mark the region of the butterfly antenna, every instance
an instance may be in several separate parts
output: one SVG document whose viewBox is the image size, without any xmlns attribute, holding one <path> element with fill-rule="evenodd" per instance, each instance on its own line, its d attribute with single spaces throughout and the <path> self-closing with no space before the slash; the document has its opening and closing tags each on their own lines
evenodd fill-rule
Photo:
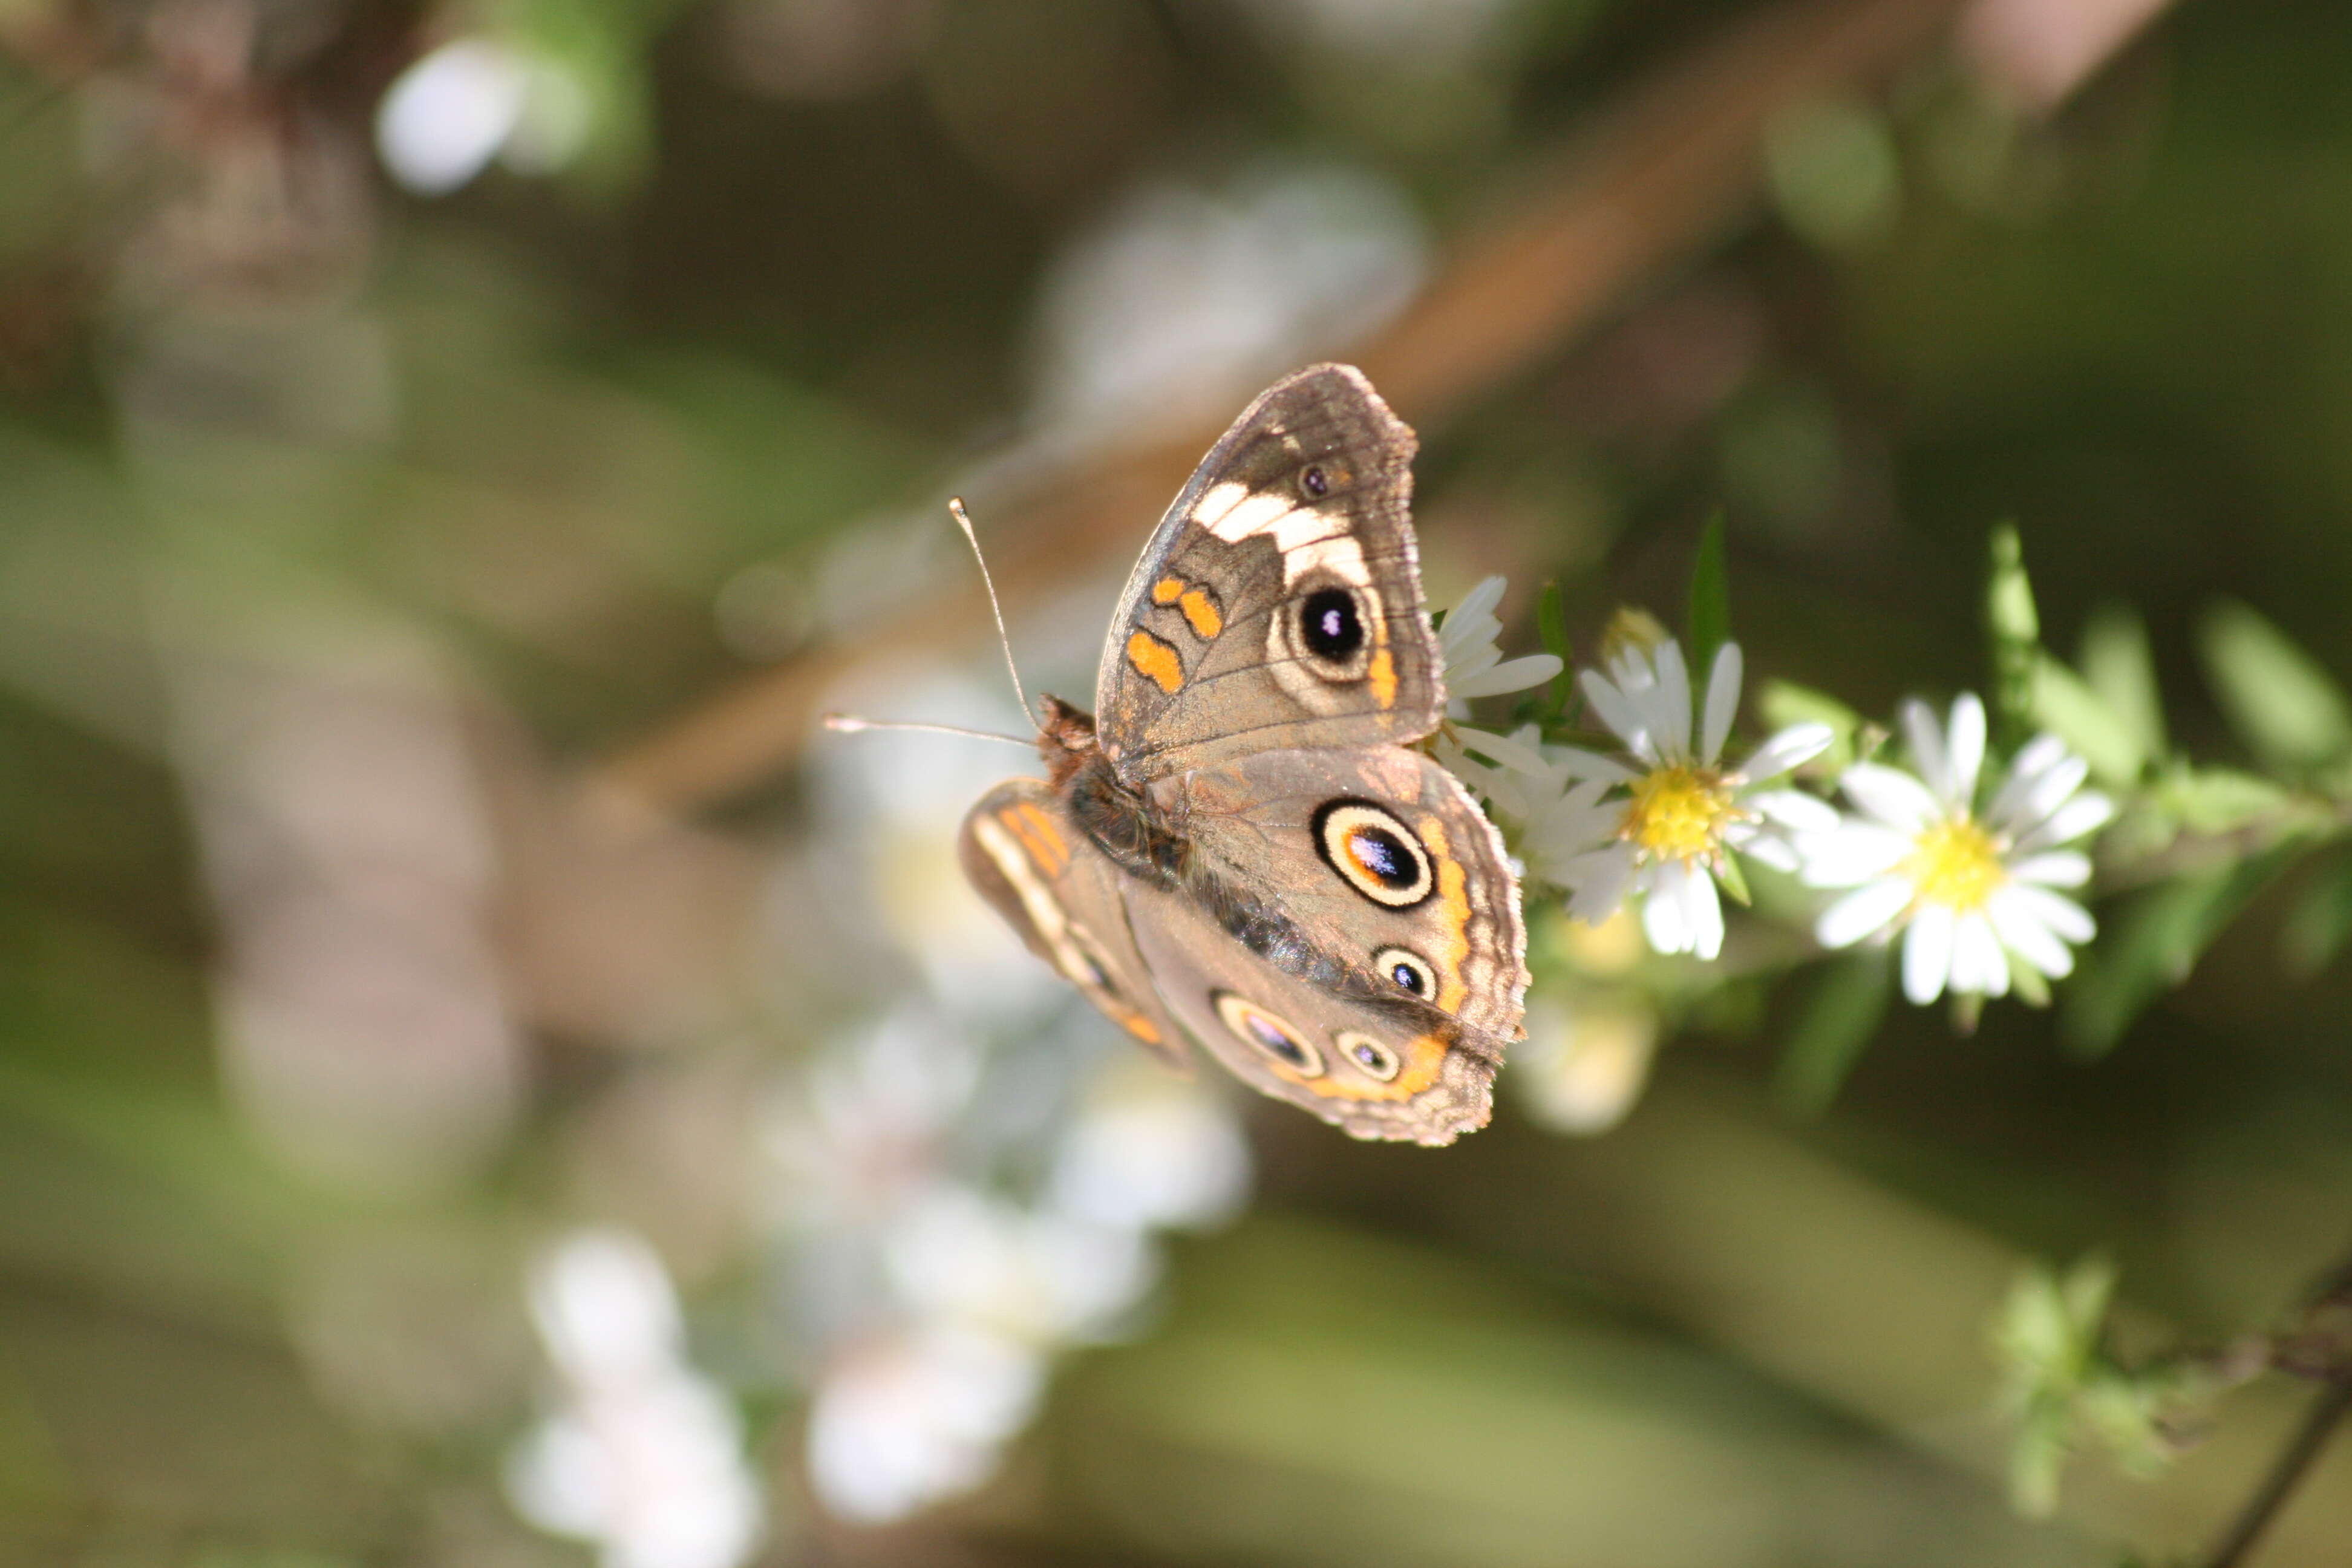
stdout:
<svg viewBox="0 0 2352 1568">
<path fill-rule="evenodd" d="M 1034 723 L 1038 722 L 1026 696 L 1011 647 L 1001 606 L 984 555 L 978 542 L 973 526 L 960 497 L 950 499 L 949 508 L 971 547 L 983 580 L 1006 664 L 1017 699 L 1024 714 Z"/>
<path fill-rule="evenodd" d="M 1003 742 L 1025 747 L 1035 745 L 1034 740 L 992 731 L 940 723 L 878 721 L 840 712 L 831 712 L 824 716 L 824 724 L 827 730 L 844 732 L 876 731 L 919 731 Z"/>
</svg>

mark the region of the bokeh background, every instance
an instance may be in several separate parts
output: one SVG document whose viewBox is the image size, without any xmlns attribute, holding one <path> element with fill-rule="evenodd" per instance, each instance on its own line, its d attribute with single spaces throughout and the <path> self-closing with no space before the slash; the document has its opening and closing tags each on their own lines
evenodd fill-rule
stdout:
<svg viewBox="0 0 2352 1568">
<path fill-rule="evenodd" d="M 2235 597 L 2352 674 L 2352 10 L 2093 0 L 6 0 L 0 61 L 0 1562 L 48 1565 L 1391 1564 L 2091 1564 L 2193 1550 L 2235 1510 L 2295 1418 L 2296 1390 L 2253 1384 L 2160 1483 L 2084 1464 L 2047 1521 L 2011 1512 L 1987 1325 L 2021 1265 L 2105 1248 L 2149 1342 L 2219 1340 L 2271 1320 L 2352 1243 L 2352 994 L 2283 932 L 2290 878 L 2095 1061 L 2041 1012 L 1997 1004 L 1966 1039 L 1935 1012 L 1891 1016 L 1833 1096 L 1783 1068 L 1802 989 L 1740 976 L 1659 1003 L 1608 985 L 1631 952 L 1538 921 L 1544 964 L 1585 977 L 1504 1077 L 1496 1125 L 1444 1152 L 1360 1146 L 1292 1111 L 1141 1064 L 962 891 L 953 825 L 1018 752 L 930 735 L 825 736 L 822 710 L 1017 727 L 947 494 L 969 498 L 1032 683 L 1082 698 L 1117 585 L 1168 495 L 1255 386 L 1311 358 L 1355 359 L 1423 434 L 1418 516 L 1433 601 L 1502 571 L 1520 649 L 1538 584 L 1557 581 L 1581 651 L 1621 602 L 1675 612 L 1703 520 L 1722 509 L 1748 663 L 1874 711 L 1984 681 L 1979 591 L 1988 528 L 2019 522 L 2053 646 L 2116 604 L 2150 626 L 2175 739 L 2209 758 L 2236 754 L 2195 657 L 2200 616 Z M 2258 1562 L 2340 1565 L 2352 1547 L 2352 1454 L 2311 1479 Z"/>
</svg>

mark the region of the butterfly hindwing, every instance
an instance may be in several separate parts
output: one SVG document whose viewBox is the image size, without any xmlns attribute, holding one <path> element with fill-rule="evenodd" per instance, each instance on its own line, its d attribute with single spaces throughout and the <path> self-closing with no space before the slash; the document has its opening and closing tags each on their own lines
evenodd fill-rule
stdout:
<svg viewBox="0 0 2352 1568">
<path fill-rule="evenodd" d="M 1423 608 L 1409 509 L 1414 437 L 1352 367 L 1323 365 L 1296 374 L 1262 394 L 1218 442 L 1166 515 L 1136 566 L 1107 638 L 1097 687 L 1098 732 L 1107 757 L 1132 780 L 1267 749 L 1365 745 L 1416 738 L 1435 727 L 1443 709 L 1435 642 Z"/>
<path fill-rule="evenodd" d="M 1224 1064 L 1258 1088 L 1305 1106 L 1358 1136 L 1444 1143 L 1487 1120 L 1489 1078 L 1518 1028 L 1528 976 L 1516 882 L 1494 829 L 1453 775 L 1417 752 L 1389 746 L 1344 751 L 1269 752 L 1160 782 L 1158 809 L 1185 825 L 1192 853 L 1185 878 L 1173 891 L 1129 889 L 1132 927 L 1163 1005 Z"/>
<path fill-rule="evenodd" d="M 1138 952 L 1119 889 L 1124 874 L 1082 831 L 1053 788 L 1042 781 L 1015 778 L 993 788 L 966 814 L 959 850 L 967 879 L 1036 953 L 1067 979 L 1115 1024 L 1175 1067 L 1190 1065 L 1181 1035 L 1157 1000 L 1146 963 Z"/>
</svg>

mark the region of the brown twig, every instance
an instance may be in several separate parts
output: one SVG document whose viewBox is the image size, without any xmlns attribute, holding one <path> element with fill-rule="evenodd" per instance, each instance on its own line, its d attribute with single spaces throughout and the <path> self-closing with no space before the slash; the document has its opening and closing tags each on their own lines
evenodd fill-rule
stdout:
<svg viewBox="0 0 2352 1568">
<path fill-rule="evenodd" d="M 1403 317 L 1353 353 L 1404 416 L 1427 428 L 1587 331 L 1645 280 L 1711 243 L 1753 208 L 1760 186 L 1760 143 L 1773 114 L 1793 100 L 1875 84 L 1938 40 L 1959 0 L 1790 0 L 1748 17 L 1634 91 L 1554 158 L 1506 219 L 1468 238 L 1456 258 Z M 722 692 L 614 755 L 590 775 L 593 793 L 635 812 L 657 816 L 693 809 L 753 784 L 792 763 L 813 729 L 825 691 L 845 670 L 877 651 L 937 646 L 977 629 L 983 608 L 976 586 L 878 617 L 859 637 L 811 651 Z M 1006 601 L 1026 605 L 1093 567 L 1105 550 L 1132 548 L 1216 433 L 1204 429 L 972 498 L 982 516 L 1020 519 L 1019 538 L 996 552 Z"/>
<path fill-rule="evenodd" d="M 2338 1382 L 2323 1390 L 2255 1492 L 2231 1524 L 2204 1563 L 2204 1568 L 2236 1568 L 2249 1553 L 2325 1448 L 2336 1428 L 2352 1411 L 2352 1382 Z"/>
</svg>

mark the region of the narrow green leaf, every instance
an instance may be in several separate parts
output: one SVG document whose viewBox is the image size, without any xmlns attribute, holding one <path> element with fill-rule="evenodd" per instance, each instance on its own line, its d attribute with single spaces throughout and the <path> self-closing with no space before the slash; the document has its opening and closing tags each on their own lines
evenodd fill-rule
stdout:
<svg viewBox="0 0 2352 1568">
<path fill-rule="evenodd" d="M 2192 832 L 2212 834 L 2231 832 L 2267 816 L 2282 816 L 2293 803 L 2285 788 L 2256 774 L 2226 768 L 2191 768 L 2180 765 L 2160 776 L 2152 795 L 2154 804 L 2181 827 Z"/>
<path fill-rule="evenodd" d="M 1704 680 L 1718 648 L 1731 638 L 1728 579 L 1723 513 L 1719 510 L 1706 523 L 1700 537 L 1690 589 L 1687 622 L 1692 653 L 1689 667 L 1696 679 Z"/>
<path fill-rule="evenodd" d="M 1564 714 L 1575 686 L 1574 660 L 1567 631 L 1563 597 L 1556 581 L 1546 581 L 1539 596 L 1537 616 L 1538 630 L 1544 648 L 1561 660 L 1561 672 L 1549 683 L 1548 701 L 1543 711 L 1543 721 L 1548 726 L 1558 721 Z"/>
<path fill-rule="evenodd" d="M 2033 725 L 2055 733 L 2088 763 L 2095 778 L 2115 788 L 2128 788 L 2139 780 L 2149 754 L 2133 729 L 2088 682 L 2044 651 L 2036 651 L 2033 659 L 2028 714 Z"/>
<path fill-rule="evenodd" d="M 2084 627 L 2081 654 L 2082 677 L 2134 739 L 2143 757 L 2160 760 L 2169 748 L 2147 631 L 2136 608 L 2110 602 L 2094 609 Z"/>
<path fill-rule="evenodd" d="M 2013 749 L 2030 731 L 2033 672 L 2040 638 L 2038 614 L 2022 557 L 2021 539 L 2014 523 L 1998 525 L 1990 535 L 1990 566 L 1984 607 L 1993 669 L 1993 713 L 2003 749 Z"/>
<path fill-rule="evenodd" d="M 1724 893 L 1743 908 L 1752 906 L 1753 898 L 1736 854 L 1726 854 L 1721 857 L 1717 877 L 1717 880 Z"/>
<path fill-rule="evenodd" d="M 1823 964 L 1794 1026 L 1776 1073 L 1775 1091 L 1783 1104 L 1799 1114 L 1819 1114 L 1830 1106 L 1883 1018 L 1892 992 L 1892 965 L 1889 950 L 1878 949 L 1846 954 Z"/>
<path fill-rule="evenodd" d="M 2061 1013 L 2061 1027 L 2074 1051 L 2094 1058 L 2111 1049 L 2138 1014 L 2158 994 L 2185 980 L 2207 947 L 2242 910 L 2290 863 L 2300 849 L 2290 845 L 2231 865 L 2177 879 L 2137 897 L 2113 923 L 2113 934 L 2086 954 Z"/>
<path fill-rule="evenodd" d="M 1768 727 L 1773 731 L 1803 722 L 1827 723 L 1835 736 L 1831 746 L 1812 765 L 1834 776 L 1856 760 L 1857 737 L 1865 722 L 1859 714 L 1840 700 L 1814 689 L 1774 679 L 1764 685 L 1759 696 L 1759 709 Z"/>
<path fill-rule="evenodd" d="M 2303 894 L 2288 915 L 2281 933 L 2281 960 L 2290 973 L 2303 980 L 2315 976 L 2336 958 L 2352 934 L 2352 858 L 2338 858 L 2332 862 Z"/>
<path fill-rule="evenodd" d="M 2352 704 L 2334 677 L 2269 620 L 2243 604 L 2225 600 L 2211 610 L 2200 628 L 2200 648 L 2208 676 L 2228 720 L 2254 753 L 2271 766 L 2299 771 L 2317 768 L 2352 752 Z"/>
</svg>

